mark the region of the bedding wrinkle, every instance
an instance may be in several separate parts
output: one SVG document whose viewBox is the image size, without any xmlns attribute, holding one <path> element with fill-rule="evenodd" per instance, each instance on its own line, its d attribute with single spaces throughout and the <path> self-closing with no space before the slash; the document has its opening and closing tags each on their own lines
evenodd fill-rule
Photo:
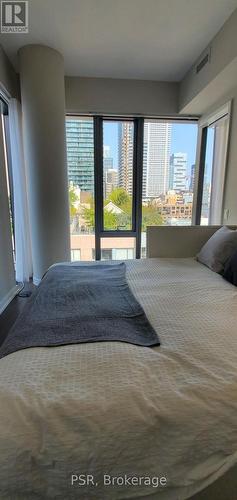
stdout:
<svg viewBox="0 0 237 500">
<path fill-rule="evenodd" d="M 221 476 L 237 462 L 237 372 L 237 341 L 236 328 L 237 320 L 236 293 L 234 287 L 194 259 L 148 259 L 126 262 L 126 273 L 128 284 L 154 329 L 159 333 L 161 345 L 152 349 L 121 342 L 97 342 L 48 348 L 38 347 L 17 351 L 0 360 L 0 500 L 76 499 L 123 500 L 127 499 L 186 500 Z M 114 476 L 129 474 L 167 477 L 167 487 L 155 489 L 151 486 L 105 488 L 102 480 L 104 472 Z M 98 487 L 79 490 L 70 486 L 71 473 L 88 472 L 98 478 Z"/>
<path fill-rule="evenodd" d="M 126 342 L 143 346 L 150 347 L 160 344 L 158 336 L 156 332 L 149 322 L 140 304 L 133 295 L 126 281 L 124 262 L 116 265 L 109 265 L 105 264 L 90 266 L 68 266 L 62 264 L 49 269 L 37 290 L 32 295 L 29 307 L 28 303 L 17 320 L 0 348 L 0 358 L 10 354 L 15 351 L 32 347 L 51 347 L 55 346 L 80 343 L 114 341 Z"/>
</svg>

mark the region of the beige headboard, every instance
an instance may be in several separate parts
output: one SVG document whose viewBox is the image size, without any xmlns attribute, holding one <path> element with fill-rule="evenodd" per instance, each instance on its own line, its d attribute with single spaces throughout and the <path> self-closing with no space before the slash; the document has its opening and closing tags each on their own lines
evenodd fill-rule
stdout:
<svg viewBox="0 0 237 500">
<path fill-rule="evenodd" d="M 193 257 L 196 255 L 203 245 L 221 226 L 195 226 L 147 226 L 147 257 L 164 257 L 168 258 L 179 257 Z M 237 226 L 228 226 L 235 230 Z"/>
</svg>

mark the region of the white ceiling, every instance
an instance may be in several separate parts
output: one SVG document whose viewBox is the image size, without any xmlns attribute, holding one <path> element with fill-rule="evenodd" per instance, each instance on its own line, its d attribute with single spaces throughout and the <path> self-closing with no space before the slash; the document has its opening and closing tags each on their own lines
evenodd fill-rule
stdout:
<svg viewBox="0 0 237 500">
<path fill-rule="evenodd" d="M 29 0 L 29 34 L 1 34 L 0 42 L 17 70 L 17 50 L 24 45 L 34 43 L 41 43 L 57 49 L 63 54 L 65 61 L 65 74 L 69 76 L 79 76 L 146 79 L 150 80 L 179 81 L 225 22 L 237 6 L 237 0 Z"/>
</svg>

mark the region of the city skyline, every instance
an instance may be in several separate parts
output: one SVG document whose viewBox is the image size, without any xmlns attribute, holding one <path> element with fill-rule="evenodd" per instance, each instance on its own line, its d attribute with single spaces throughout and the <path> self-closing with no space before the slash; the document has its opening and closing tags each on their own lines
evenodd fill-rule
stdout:
<svg viewBox="0 0 237 500">
<path fill-rule="evenodd" d="M 84 151 L 84 169 L 89 167 L 92 182 L 93 154 L 93 119 L 77 119 L 66 120 L 67 140 L 67 152 L 69 167 L 69 178 L 78 172 L 78 167 L 82 168 L 82 154 L 80 157 L 80 166 L 78 163 L 78 158 L 73 158 L 73 152 L 72 147 L 76 139 L 77 146 L 81 145 L 81 138 L 85 139 L 84 131 L 90 134 L 88 143 L 89 151 Z M 178 153 L 187 153 L 187 175 L 191 177 L 191 168 L 195 161 L 196 150 L 197 128 L 197 124 L 183 124 L 171 123 L 171 140 L 170 155 Z M 109 127 L 104 128 L 104 166 L 118 170 L 118 122 L 112 121 L 108 121 Z M 214 132 L 210 126 L 208 132 L 208 136 L 206 158 L 206 175 L 210 181 L 212 163 L 213 141 Z M 80 128 L 81 131 L 75 139 L 75 128 Z M 71 134 L 72 127 L 74 130 L 74 135 Z"/>
<path fill-rule="evenodd" d="M 169 189 L 177 191 L 184 191 L 188 189 L 190 184 L 190 177 L 188 183 L 187 153 L 179 152 L 175 152 L 170 157 L 170 161 L 169 184 Z"/>
<path fill-rule="evenodd" d="M 197 124 L 180 124 L 162 121 L 151 121 L 145 120 L 144 133 L 143 184 L 143 200 L 163 195 L 170 189 L 185 191 L 193 185 L 193 168 L 196 151 Z M 104 141 L 103 147 L 104 157 L 104 193 L 109 194 L 112 188 L 123 187 L 132 196 L 133 156 L 133 122 L 127 120 L 121 121 L 104 121 L 103 131 Z M 68 175 L 69 181 L 83 191 L 94 193 L 94 143 L 93 118 L 75 118 L 66 120 Z M 207 145 L 204 183 L 210 192 L 212 168 L 214 133 L 211 127 L 209 127 Z M 171 159 L 180 155 L 185 155 L 185 161 L 182 167 L 182 177 L 186 179 L 185 183 L 177 183 L 172 180 L 174 169 Z M 169 130 L 165 145 L 162 138 L 162 134 L 165 129 Z M 121 131 L 124 127 L 129 133 L 124 135 L 125 140 L 122 147 L 123 135 Z M 107 170 L 111 170 L 110 182 L 107 181 Z M 147 137 L 149 128 L 154 131 Z M 160 183 L 163 187 L 158 186 L 158 177 L 160 177 Z M 112 174 L 113 169 L 118 175 Z M 110 139 L 110 145 L 105 139 Z M 113 175 L 113 182 L 111 182 L 111 175 Z M 109 184 L 107 189 L 105 183 Z"/>
<path fill-rule="evenodd" d="M 177 191 L 184 191 L 188 190 L 191 183 L 192 167 L 188 168 L 188 153 L 180 151 L 171 152 L 171 137 L 173 124 L 170 122 L 154 121 L 145 121 L 144 126 L 143 157 L 143 199 L 145 200 L 154 198 L 161 195 L 165 195 L 169 189 Z M 117 122 L 106 121 L 103 126 L 104 144 L 103 148 L 104 160 L 104 170 L 106 178 L 107 161 L 112 163 L 114 170 L 118 172 L 118 187 L 123 187 L 129 195 L 132 195 L 133 165 L 133 122 L 124 120 Z M 174 135 L 176 134 L 176 145 L 181 147 L 183 140 L 178 142 L 177 138 L 178 134 L 177 129 Z M 113 145 L 105 142 L 112 134 L 113 140 Z M 195 144 L 191 146 L 193 154 L 191 158 L 195 158 Z M 117 166 L 113 154 L 116 152 L 117 158 Z M 181 124 L 182 133 L 185 125 Z"/>
<path fill-rule="evenodd" d="M 183 153 L 187 153 L 187 163 L 188 175 L 191 175 L 191 168 L 194 163 L 195 165 L 196 157 L 196 147 L 198 127 L 196 123 L 174 123 L 170 122 L 171 126 L 171 138 L 170 155 L 181 152 Z M 109 146 L 111 155 L 113 159 L 113 168 L 119 169 L 118 158 L 119 160 L 117 142 L 118 132 L 118 122 L 114 121 L 109 122 L 109 127 L 103 127 L 103 133 L 104 145 Z M 160 122 L 163 123 L 169 123 L 167 122 Z M 145 123 L 149 123 L 147 120 Z"/>
<path fill-rule="evenodd" d="M 169 188 L 170 164 L 171 129 L 171 124 L 167 122 L 145 121 L 144 126 L 143 155 L 143 198 L 152 198 L 166 194 Z"/>
<path fill-rule="evenodd" d="M 145 256 L 145 238 L 147 225 L 184 225 L 191 224 L 192 216 L 193 194 L 197 131 L 197 124 L 177 124 L 167 121 L 145 120 L 144 125 L 143 154 L 142 207 L 142 216 L 141 220 L 143 241 L 142 252 Z M 73 241 L 73 258 L 84 258 L 88 255 L 93 259 L 95 220 L 94 187 L 94 129 L 93 118 L 85 118 L 79 117 L 66 120 L 68 177 L 70 186 L 70 228 Z M 116 121 L 110 120 L 104 120 L 103 125 L 103 205 L 104 229 L 111 231 L 116 230 L 131 230 L 132 226 L 133 200 L 134 195 L 133 188 L 134 121 L 125 119 Z M 207 167 L 204 182 L 202 209 L 202 217 L 207 217 L 210 191 L 208 181 L 211 169 Z M 114 241 L 111 248 L 104 248 L 104 258 L 114 252 L 121 254 L 118 242 Z M 212 131 L 210 131 L 208 154 L 206 159 L 211 162 Z M 86 249 L 84 236 L 90 237 L 91 245 L 90 249 Z M 132 251 L 129 243 L 123 251 L 128 252 Z"/>
<path fill-rule="evenodd" d="M 189 190 L 192 178 L 192 165 L 191 160 L 195 158 L 196 148 L 197 124 L 177 124 L 165 121 L 145 120 L 144 125 L 143 172 L 143 200 L 153 199 L 158 196 L 165 195 L 169 190 L 182 191 Z M 133 193 L 133 143 L 134 125 L 132 121 L 124 120 L 122 121 L 104 121 L 103 128 L 103 146 L 104 192 L 105 198 L 115 187 L 122 187 L 132 197 Z M 69 181 L 83 191 L 94 193 L 94 154 L 93 119 L 78 118 L 66 120 L 68 173 Z M 105 139 L 110 139 L 110 145 Z M 108 170 L 110 170 L 110 175 L 108 178 Z M 206 167 L 206 171 L 211 170 Z"/>
<path fill-rule="evenodd" d="M 68 180 L 85 192 L 94 192 L 94 138 L 93 119 L 79 118 L 81 119 L 70 119 L 66 120 L 67 155 L 68 175 Z"/>
</svg>

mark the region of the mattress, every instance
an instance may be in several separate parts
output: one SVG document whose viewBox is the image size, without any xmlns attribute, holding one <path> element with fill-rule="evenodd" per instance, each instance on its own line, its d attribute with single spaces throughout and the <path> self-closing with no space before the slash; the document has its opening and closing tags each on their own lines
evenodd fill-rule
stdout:
<svg viewBox="0 0 237 500">
<path fill-rule="evenodd" d="M 131 288 L 161 340 L 161 347 L 147 348 L 119 342 L 110 342 L 43 348 L 31 348 L 13 353 L 0 361 L 0 499 L 52 499 L 145 499 L 184 500 L 209 485 L 237 463 L 237 288 L 193 259 L 148 259 L 138 261 L 127 261 L 127 278 Z M 135 478 L 132 485 L 127 478 Z"/>
</svg>

